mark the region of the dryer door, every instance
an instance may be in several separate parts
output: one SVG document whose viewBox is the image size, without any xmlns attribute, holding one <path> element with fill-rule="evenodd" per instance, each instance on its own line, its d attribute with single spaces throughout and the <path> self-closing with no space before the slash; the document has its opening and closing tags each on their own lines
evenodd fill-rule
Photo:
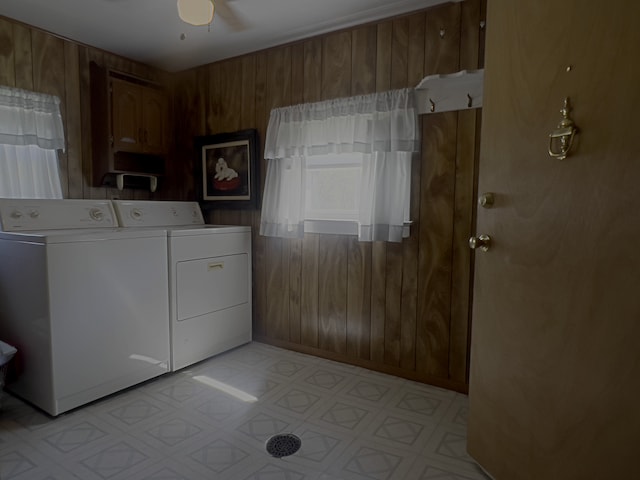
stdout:
<svg viewBox="0 0 640 480">
<path fill-rule="evenodd" d="M 176 279 L 177 297 L 176 301 L 177 313 L 177 320 L 182 321 L 194 317 L 243 304 L 249 302 L 249 271 L 247 254 L 238 254 L 177 262 Z"/>
</svg>

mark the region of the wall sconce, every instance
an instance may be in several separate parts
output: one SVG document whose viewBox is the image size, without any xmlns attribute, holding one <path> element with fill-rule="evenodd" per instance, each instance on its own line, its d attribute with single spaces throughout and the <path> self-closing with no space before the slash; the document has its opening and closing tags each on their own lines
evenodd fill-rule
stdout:
<svg viewBox="0 0 640 480">
<path fill-rule="evenodd" d="M 196 26 L 210 25 L 213 19 L 215 7 L 213 0 L 177 0 L 177 8 L 180 19 L 189 24 Z"/>
</svg>

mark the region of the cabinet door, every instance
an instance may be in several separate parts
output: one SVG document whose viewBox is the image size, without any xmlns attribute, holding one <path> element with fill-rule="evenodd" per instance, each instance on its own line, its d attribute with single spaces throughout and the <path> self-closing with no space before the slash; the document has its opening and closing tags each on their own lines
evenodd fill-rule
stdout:
<svg viewBox="0 0 640 480">
<path fill-rule="evenodd" d="M 111 93 L 112 97 L 111 114 L 111 126 L 113 151 L 143 152 L 143 148 L 142 113 L 143 109 L 142 96 L 142 87 L 138 85 L 114 78 L 111 81 Z"/>
<path fill-rule="evenodd" d="M 142 126 L 144 134 L 144 151 L 148 153 L 165 153 L 166 147 L 167 99 L 163 92 L 153 89 L 144 89 L 143 94 L 143 124 Z"/>
</svg>

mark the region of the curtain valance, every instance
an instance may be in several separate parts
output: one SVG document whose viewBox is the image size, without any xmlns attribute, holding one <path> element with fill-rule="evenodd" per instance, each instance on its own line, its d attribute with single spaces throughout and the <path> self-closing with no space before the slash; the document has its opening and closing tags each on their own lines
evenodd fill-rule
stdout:
<svg viewBox="0 0 640 480">
<path fill-rule="evenodd" d="M 413 89 L 403 89 L 292 106 L 271 110 L 265 145 L 265 158 L 269 159 L 356 152 L 365 153 L 388 152 L 413 152 L 419 149 L 419 132 Z"/>
<path fill-rule="evenodd" d="M 356 223 L 359 241 L 390 241 L 399 242 L 409 233 L 406 228 L 410 205 L 411 165 L 413 154 L 420 148 L 417 110 L 415 106 L 413 89 L 404 89 L 274 109 L 271 114 L 266 137 L 265 158 L 268 159 L 260 227 L 261 235 L 291 238 L 302 238 L 307 220 L 315 224 L 343 222 Z M 318 155 L 325 155 L 322 178 L 313 168 L 318 166 Z M 336 190 L 355 192 L 355 198 L 347 201 Z M 351 167 L 351 176 L 346 184 L 341 168 Z M 332 202 L 330 198 L 338 198 L 339 202 Z"/>
<path fill-rule="evenodd" d="M 28 145 L 36 145 L 42 148 L 51 150 L 64 149 L 64 131 L 60 108 L 60 99 L 55 96 L 4 86 L 0 86 L 0 144 L 21 146 Z"/>
</svg>

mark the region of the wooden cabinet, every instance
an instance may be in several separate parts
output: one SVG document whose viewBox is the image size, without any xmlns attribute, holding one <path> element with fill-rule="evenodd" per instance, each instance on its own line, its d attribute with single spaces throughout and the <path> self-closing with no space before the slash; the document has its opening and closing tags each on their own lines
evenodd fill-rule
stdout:
<svg viewBox="0 0 640 480">
<path fill-rule="evenodd" d="M 155 189 L 157 179 L 165 174 L 168 149 L 168 101 L 167 94 L 161 86 L 145 80 L 101 67 L 92 62 L 91 68 L 92 118 L 92 139 L 94 182 L 97 186 L 140 187 Z"/>
<path fill-rule="evenodd" d="M 154 153 L 166 153 L 167 149 L 166 141 L 168 137 L 167 132 L 167 112 L 168 108 L 166 95 L 162 92 L 152 89 L 143 91 L 143 100 L 142 123 L 144 131 L 144 151 Z"/>
<path fill-rule="evenodd" d="M 109 78 L 111 99 L 111 124 L 113 147 L 113 151 L 121 151 L 163 154 L 166 150 L 166 123 L 167 99 L 162 91 L 140 85 L 118 78 Z"/>
</svg>

